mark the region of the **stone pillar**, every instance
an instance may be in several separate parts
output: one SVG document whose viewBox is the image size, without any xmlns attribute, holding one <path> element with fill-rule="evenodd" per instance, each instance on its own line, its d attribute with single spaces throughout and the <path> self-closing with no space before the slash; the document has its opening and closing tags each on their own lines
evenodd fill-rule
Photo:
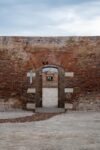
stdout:
<svg viewBox="0 0 100 150">
<path fill-rule="evenodd" d="M 64 108 L 65 99 L 64 86 L 64 70 L 62 68 L 58 68 L 58 75 L 59 73 L 58 78 L 58 107 L 60 108 Z"/>
<path fill-rule="evenodd" d="M 35 101 L 36 103 L 36 107 L 42 107 L 42 73 L 41 69 L 37 71 L 36 74 L 36 96 Z"/>
</svg>

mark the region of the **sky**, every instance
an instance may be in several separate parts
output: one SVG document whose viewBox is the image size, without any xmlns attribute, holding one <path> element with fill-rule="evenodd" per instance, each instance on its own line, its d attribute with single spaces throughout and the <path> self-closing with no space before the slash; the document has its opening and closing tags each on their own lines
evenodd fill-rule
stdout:
<svg viewBox="0 0 100 150">
<path fill-rule="evenodd" d="M 0 35 L 3 36 L 95 36 L 100 35 L 100 0 L 0 0 Z"/>
<path fill-rule="evenodd" d="M 41 71 L 46 72 L 48 71 L 52 73 L 58 72 L 58 69 L 51 67 L 53 68 L 51 68 L 47 67 L 49 68 L 45 68 Z"/>
</svg>

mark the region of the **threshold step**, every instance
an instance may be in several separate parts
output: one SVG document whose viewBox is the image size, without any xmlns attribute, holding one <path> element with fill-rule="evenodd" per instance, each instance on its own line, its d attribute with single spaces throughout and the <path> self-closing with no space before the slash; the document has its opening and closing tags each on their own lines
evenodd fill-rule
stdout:
<svg viewBox="0 0 100 150">
<path fill-rule="evenodd" d="M 65 111 L 65 109 L 63 108 L 57 108 L 43 107 L 37 107 L 35 110 L 35 112 L 40 113 L 64 113 Z"/>
</svg>

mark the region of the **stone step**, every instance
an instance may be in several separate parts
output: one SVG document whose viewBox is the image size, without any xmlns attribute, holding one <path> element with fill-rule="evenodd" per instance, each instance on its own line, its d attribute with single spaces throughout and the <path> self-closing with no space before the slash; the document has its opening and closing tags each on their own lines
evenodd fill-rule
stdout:
<svg viewBox="0 0 100 150">
<path fill-rule="evenodd" d="M 65 111 L 65 109 L 63 108 L 59 108 L 45 107 L 39 107 L 35 109 L 35 112 L 40 113 L 64 113 Z"/>
</svg>

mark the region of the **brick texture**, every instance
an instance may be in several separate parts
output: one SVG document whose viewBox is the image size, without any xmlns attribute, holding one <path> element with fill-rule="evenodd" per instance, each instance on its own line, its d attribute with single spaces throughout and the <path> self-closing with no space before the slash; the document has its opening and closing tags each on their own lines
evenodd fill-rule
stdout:
<svg viewBox="0 0 100 150">
<path fill-rule="evenodd" d="M 27 72 L 31 69 L 36 72 L 38 69 L 45 65 L 55 65 L 63 68 L 65 72 L 69 71 L 74 72 L 74 76 L 73 78 L 67 77 L 65 77 L 63 83 L 65 84 L 61 86 L 68 87 L 74 87 L 74 93 L 65 95 L 64 101 L 68 102 L 73 104 L 73 109 L 78 109 L 80 104 L 80 98 L 81 100 L 81 104 L 80 108 L 85 106 L 87 105 L 82 105 L 82 101 L 81 97 L 88 95 L 87 93 L 88 93 L 92 96 L 93 93 L 100 93 L 100 37 L 47 37 L 49 38 L 43 37 L 0 37 L 0 97 L 1 101 L 9 101 L 9 99 L 11 99 L 15 102 L 17 98 L 18 100 L 18 108 L 20 104 L 20 107 L 25 108 L 25 105 L 27 101 L 36 101 L 36 96 L 31 94 L 27 97 L 27 88 L 31 86 L 34 87 L 38 88 L 37 81 L 36 77 L 33 80 L 33 84 L 29 86 L 29 80 L 26 75 L 27 75 Z M 95 97 L 93 97 L 93 105 L 97 101 Z M 98 103 L 100 102 L 100 97 L 98 97 Z M 84 104 L 84 100 L 83 98 L 83 102 Z"/>
</svg>

